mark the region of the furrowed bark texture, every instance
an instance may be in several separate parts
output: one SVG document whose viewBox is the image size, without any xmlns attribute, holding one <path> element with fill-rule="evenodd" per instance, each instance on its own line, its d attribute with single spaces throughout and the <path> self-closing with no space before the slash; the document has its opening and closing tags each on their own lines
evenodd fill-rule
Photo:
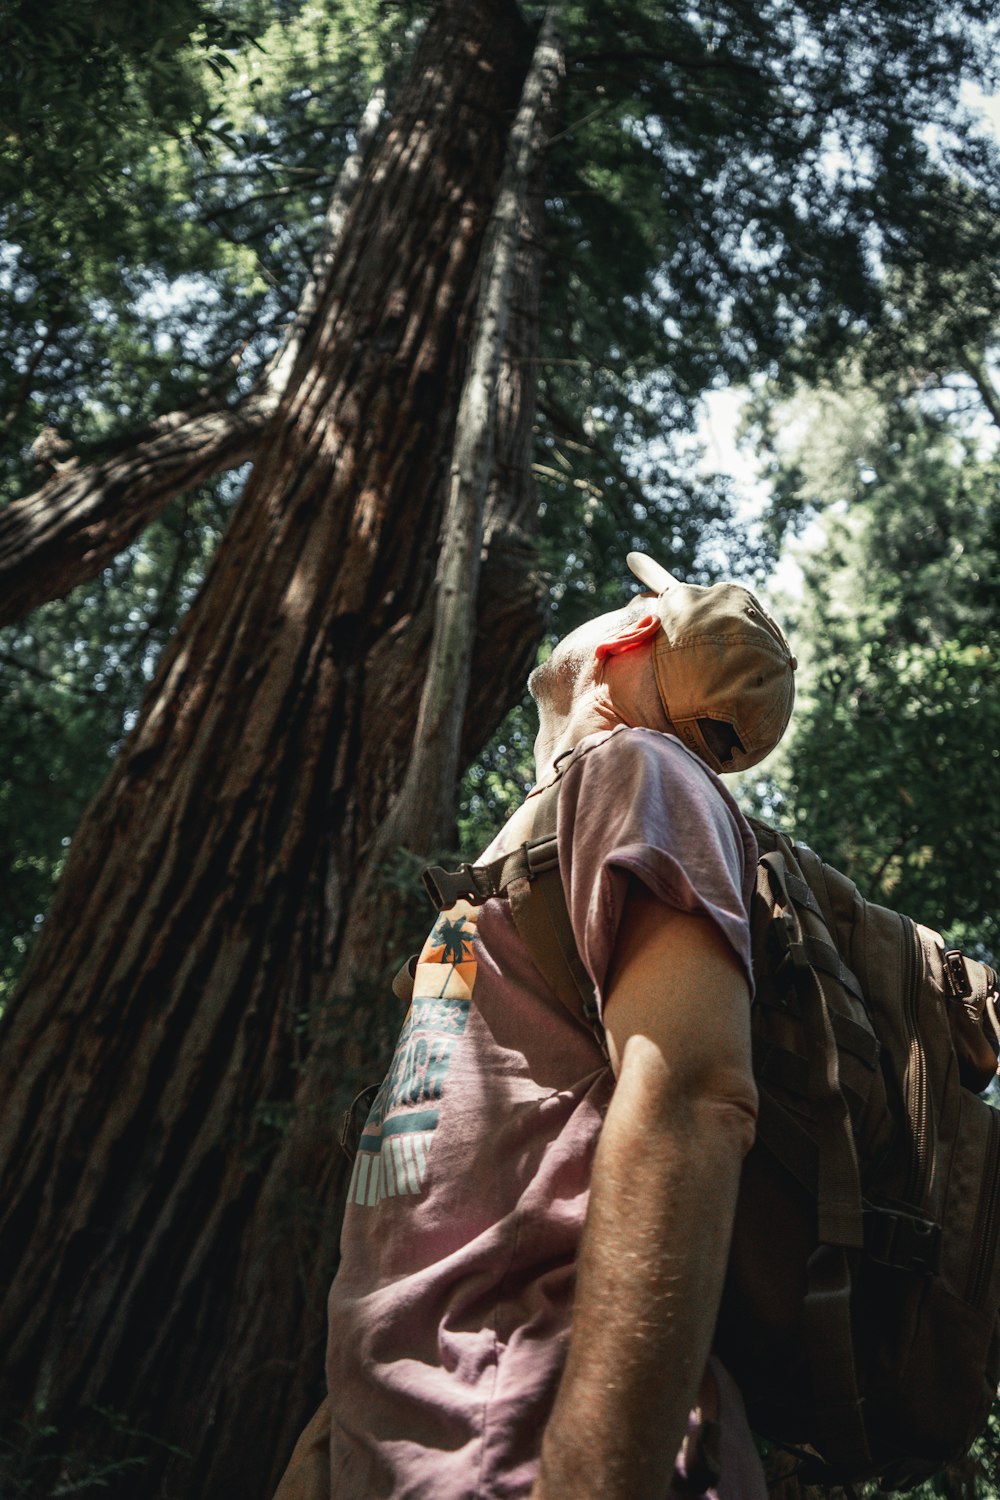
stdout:
<svg viewBox="0 0 1000 1500">
<path fill-rule="evenodd" d="M 89 1443 L 86 1412 L 100 1406 L 191 1455 L 181 1459 L 156 1446 L 121 1494 L 263 1498 L 281 1467 L 320 1374 L 324 1293 L 343 1174 L 335 1156 L 338 1116 L 359 1075 L 365 1082 L 400 1020 L 383 978 L 398 950 L 399 899 L 374 910 L 357 907 L 366 854 L 406 771 L 432 618 L 436 548 L 477 263 L 528 58 L 514 0 L 446 0 L 431 17 L 409 80 L 349 214 L 296 370 L 201 594 L 186 619 L 114 770 L 80 826 L 51 912 L 3 1024 L 0 1069 L 0 1259 L 20 1272 L 0 1293 L 1 1402 L 15 1416 L 43 1408 L 66 1452 Z M 474 707 L 490 714 L 466 729 L 467 750 L 482 742 L 514 696 L 539 627 L 536 586 L 511 560 L 528 522 L 524 370 L 507 360 L 497 421 L 498 461 L 519 475 L 491 491 Z M 527 250 L 520 264 L 522 311 L 529 314 L 537 268 Z M 120 1434 L 110 1451 L 144 1450 L 147 1440 Z M 522 317 L 509 345 L 530 339 Z"/>
<path fill-rule="evenodd" d="M 330 1100 L 348 1101 L 355 1090 L 383 1076 L 403 1015 L 386 982 L 407 953 L 421 942 L 434 916 L 416 892 L 415 860 L 403 866 L 404 891 L 385 876 L 376 836 L 357 866 L 351 889 L 344 893 L 346 920 L 324 1006 L 314 1014 L 313 1046 L 296 1088 L 293 1128 L 288 1132 L 258 1204 L 258 1236 L 277 1217 L 289 1230 L 271 1260 L 253 1265 L 255 1277 L 237 1303 L 242 1322 L 234 1342 L 261 1343 L 260 1325 L 275 1318 L 275 1306 L 266 1289 L 276 1280 L 295 1287 L 297 1300 L 282 1298 L 297 1356 L 283 1375 L 285 1438 L 272 1480 L 276 1481 L 298 1434 L 322 1397 L 326 1326 L 326 1294 L 335 1266 L 340 1223 L 350 1170 L 342 1153 L 330 1149 Z M 475 643 L 462 742 L 464 762 L 478 752 L 498 720 L 497 691 L 501 684 L 510 704 L 518 697 L 533 661 L 543 623 L 541 586 L 533 570 L 537 504 L 531 465 L 533 439 L 543 221 L 542 163 L 539 159 L 523 208 L 522 232 L 516 253 L 506 343 L 499 370 L 493 470 L 487 496 Z M 369 736 L 376 744 L 398 734 L 397 702 L 405 681 L 397 675 L 398 689 L 368 698 Z M 390 633 L 381 644 L 370 680 L 400 671 L 398 646 Z M 274 1392 L 275 1378 L 251 1375 L 234 1405 L 245 1407 L 256 1387 Z M 429 647 L 433 620 L 428 608 L 420 621 L 418 653 L 423 660 Z M 288 1210 L 295 1194 L 308 1194 L 314 1222 Z M 411 753 L 417 701 L 414 708 L 400 764 Z M 397 810 L 398 796 L 385 803 Z"/>
<path fill-rule="evenodd" d="M 493 466 L 501 364 L 509 326 L 518 247 L 524 238 L 529 196 L 539 161 L 544 159 L 547 125 L 557 96 L 562 69 L 562 53 L 550 12 L 540 32 L 509 141 L 506 161 L 483 251 L 480 287 L 471 330 L 468 366 L 459 403 L 435 585 L 435 615 L 413 746 L 400 794 L 380 830 L 375 858 L 401 844 L 423 850 L 440 841 L 454 809 L 454 794 L 459 771 L 461 733 L 472 663 L 468 645 L 475 621 L 487 495 Z"/>
<path fill-rule="evenodd" d="M 405 860 L 397 878 L 380 863 L 380 822 L 359 859 L 349 888 L 337 893 L 346 915 L 331 974 L 310 1015 L 310 1050 L 298 1074 L 288 1127 L 256 1204 L 249 1240 L 269 1246 L 267 1252 L 243 1259 L 245 1282 L 235 1300 L 229 1341 L 234 1350 L 268 1347 L 273 1358 L 259 1369 L 241 1361 L 242 1382 L 222 1395 L 230 1416 L 221 1423 L 238 1450 L 212 1452 L 206 1473 L 209 1492 L 226 1491 L 232 1473 L 251 1486 L 254 1461 L 246 1462 L 241 1425 L 250 1413 L 281 1433 L 268 1486 L 276 1484 L 297 1436 L 323 1396 L 327 1290 L 336 1266 L 340 1226 L 351 1168 L 331 1139 L 354 1092 L 383 1075 L 404 1015 L 389 986 L 390 977 L 409 951 L 420 944 L 434 915 L 419 894 L 418 859 Z M 543 590 L 533 568 L 537 505 L 532 468 L 543 206 L 539 169 L 526 207 L 498 393 L 493 474 L 489 488 L 471 680 L 462 738 L 464 764 L 480 750 L 500 718 L 499 691 L 506 707 L 518 698 L 534 659 L 543 624 Z M 434 591 L 410 628 L 412 639 L 404 655 L 395 632 L 387 632 L 370 656 L 364 712 L 366 745 L 395 745 L 396 791 L 378 787 L 385 811 L 396 806 L 413 744 L 420 680 L 410 649 L 422 665 L 431 642 Z M 401 723 L 398 706 L 405 700 L 409 710 Z"/>
</svg>

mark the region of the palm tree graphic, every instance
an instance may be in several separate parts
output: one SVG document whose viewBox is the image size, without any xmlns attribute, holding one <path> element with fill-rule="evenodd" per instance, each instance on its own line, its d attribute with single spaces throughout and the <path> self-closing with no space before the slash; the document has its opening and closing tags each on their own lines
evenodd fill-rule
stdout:
<svg viewBox="0 0 1000 1500">
<path fill-rule="evenodd" d="M 435 928 L 434 937 L 442 943 L 444 949 L 440 962 L 456 965 L 462 962 L 468 957 L 471 950 L 471 932 L 469 940 L 465 937 L 466 927 L 465 918 L 449 919 L 442 917 Z"/>
</svg>

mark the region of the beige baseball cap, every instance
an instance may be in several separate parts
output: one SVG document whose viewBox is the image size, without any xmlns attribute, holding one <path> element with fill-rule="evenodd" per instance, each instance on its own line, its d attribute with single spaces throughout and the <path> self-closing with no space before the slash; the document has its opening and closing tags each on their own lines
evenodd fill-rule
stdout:
<svg viewBox="0 0 1000 1500">
<path fill-rule="evenodd" d="M 660 700 L 676 735 L 717 772 L 734 772 L 753 766 L 767 755 L 780 740 L 790 719 L 794 698 L 794 674 L 797 662 L 781 629 L 749 590 L 729 582 L 706 587 L 683 584 L 647 555 L 632 551 L 626 558 L 631 572 L 657 597 L 653 611 L 659 615 L 662 628 L 653 641 L 653 658 Z"/>
</svg>

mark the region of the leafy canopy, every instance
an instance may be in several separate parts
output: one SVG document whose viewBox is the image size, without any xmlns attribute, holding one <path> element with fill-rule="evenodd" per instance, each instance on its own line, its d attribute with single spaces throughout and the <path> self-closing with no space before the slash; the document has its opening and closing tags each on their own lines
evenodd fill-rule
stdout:
<svg viewBox="0 0 1000 1500">
<path fill-rule="evenodd" d="M 991 856 L 990 812 L 1000 806 L 1000 633 L 996 610 L 1000 458 L 956 433 L 944 415 L 861 384 L 822 396 L 774 475 L 778 506 L 814 516 L 817 538 L 803 559 L 804 585 L 796 632 L 805 660 L 792 736 L 770 786 L 760 788 L 763 805 L 858 883 L 865 895 L 907 912 L 977 950 L 1000 954 L 1000 877 Z"/>
</svg>

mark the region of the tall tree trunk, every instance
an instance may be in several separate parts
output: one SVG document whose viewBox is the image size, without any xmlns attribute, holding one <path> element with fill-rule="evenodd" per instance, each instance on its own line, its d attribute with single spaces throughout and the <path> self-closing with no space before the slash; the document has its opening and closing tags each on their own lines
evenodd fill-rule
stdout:
<svg viewBox="0 0 1000 1500">
<path fill-rule="evenodd" d="M 346 922 L 322 1001 L 313 1013 L 313 1047 L 298 1079 L 291 1123 L 260 1199 L 255 1241 L 276 1221 L 285 1227 L 270 1256 L 244 1263 L 248 1278 L 229 1340 L 236 1351 L 274 1341 L 275 1300 L 267 1288 L 282 1286 L 281 1313 L 290 1319 L 282 1343 L 291 1355 L 281 1376 L 283 1439 L 271 1479 L 275 1483 L 298 1433 L 321 1395 L 326 1334 L 326 1294 L 336 1263 L 339 1228 L 351 1168 L 333 1143 L 344 1108 L 357 1090 L 383 1074 L 403 1016 L 388 982 L 393 971 L 423 936 L 432 914 L 420 899 L 414 873 L 421 860 L 406 860 L 400 877 L 388 878 L 383 861 L 392 852 L 382 835 L 387 824 L 418 853 L 430 853 L 419 807 L 400 817 L 406 757 L 413 755 L 418 696 L 410 690 L 413 713 L 407 716 L 395 797 L 384 800 L 386 814 L 357 860 L 351 889 L 345 892 Z M 501 683 L 513 702 L 533 661 L 541 625 L 539 584 L 531 569 L 531 540 L 538 520 L 531 465 L 543 232 L 543 145 L 560 56 L 550 36 L 536 52 L 534 75 L 524 93 L 532 114 L 533 158 L 520 161 L 528 175 L 515 217 L 520 231 L 514 251 L 504 354 L 498 368 L 492 470 L 486 498 L 482 566 L 461 753 L 466 760 L 480 748 L 497 719 L 496 694 Z M 387 686 L 370 704 L 372 740 L 381 743 L 399 732 L 397 705 L 407 690 L 408 667 L 389 636 L 373 674 Z M 233 1412 L 274 1421 L 275 1374 L 240 1364 L 247 1374 L 238 1394 L 228 1397 Z M 249 1482 L 253 1470 L 237 1454 L 219 1455 L 208 1471 L 209 1483 L 236 1471 Z M 421 621 L 418 650 L 422 661 L 430 652 L 435 610 L 427 609 Z M 426 767 L 433 752 L 417 751 Z"/>
<path fill-rule="evenodd" d="M 510 134 L 506 161 L 484 247 L 481 282 L 471 333 L 469 359 L 459 404 L 437 566 L 434 619 L 414 738 L 403 783 L 387 818 L 383 821 L 370 858 L 377 863 L 401 845 L 422 851 L 445 840 L 459 772 L 461 736 L 472 666 L 468 643 L 474 631 L 487 496 L 493 466 L 502 354 L 507 340 L 518 248 L 525 236 L 529 199 L 539 163 L 544 160 L 547 124 L 558 93 L 563 61 L 551 7 L 539 34 L 517 116 Z"/>
<path fill-rule="evenodd" d="M 44 602 L 65 596 L 75 587 L 93 577 L 142 532 L 172 499 L 219 473 L 252 459 L 294 370 L 332 265 L 351 201 L 386 109 L 383 89 L 374 91 L 360 122 L 355 147 L 340 172 L 324 221 L 321 243 L 284 342 L 254 390 L 234 405 L 204 403 L 162 416 L 145 429 L 117 441 L 113 452 L 86 464 L 74 458 L 59 463 L 40 489 L 0 509 L 0 627 L 17 621 Z"/>
<path fill-rule="evenodd" d="M 183 1461 L 157 1446 L 129 1494 L 263 1496 L 303 1414 L 293 1405 L 314 1375 L 315 1296 L 333 1262 L 329 1231 L 338 1186 L 333 1119 L 355 1071 L 364 1075 L 396 1025 L 380 990 L 392 933 L 367 928 L 368 963 L 357 987 L 338 978 L 348 921 L 363 931 L 367 914 L 356 909 L 357 874 L 405 773 L 432 620 L 437 541 L 477 263 L 525 70 L 525 37 L 513 0 L 443 0 L 432 16 L 391 123 L 352 206 L 295 371 L 228 532 L 113 772 L 84 819 L 19 993 L 4 1019 L 0 1063 L 0 1256 L 21 1269 L 0 1300 L 3 1405 L 17 1416 L 43 1412 L 65 1450 L 90 1444 L 85 1413 L 99 1407 L 193 1456 Z M 525 583 L 493 612 L 507 615 L 515 650 L 491 633 L 472 675 L 490 681 L 489 716 L 466 728 L 466 748 L 482 741 L 516 692 L 526 650 L 538 630 L 536 591 Z M 524 483 L 492 494 L 488 531 L 499 557 L 525 495 Z M 525 434 L 524 412 L 500 411 L 505 447 Z M 524 397 L 514 368 L 505 375 L 505 400 Z M 118 1433 L 118 1453 L 146 1440 Z"/>
</svg>

